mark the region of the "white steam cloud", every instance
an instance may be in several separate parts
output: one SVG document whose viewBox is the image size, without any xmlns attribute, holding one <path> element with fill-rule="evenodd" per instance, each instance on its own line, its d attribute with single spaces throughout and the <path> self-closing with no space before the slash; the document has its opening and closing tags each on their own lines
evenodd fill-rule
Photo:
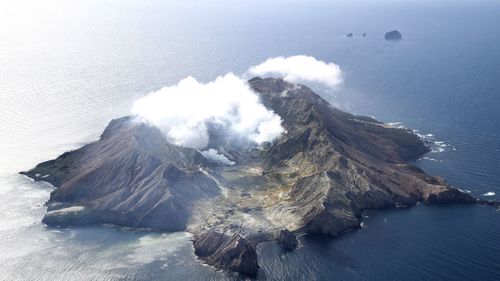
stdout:
<svg viewBox="0 0 500 281">
<path fill-rule="evenodd" d="M 276 74 L 283 77 L 286 80 L 290 82 L 312 82 L 324 84 L 326 86 L 333 88 L 337 87 L 342 81 L 342 77 L 340 67 L 336 64 L 324 62 L 310 56 L 298 55 L 296 56 L 271 58 L 261 64 L 251 67 L 248 71 L 249 74 L 256 75 L 271 75 Z"/>
<path fill-rule="evenodd" d="M 247 82 L 231 73 L 224 76 L 219 77 L 214 81 L 205 84 L 198 82 L 194 77 L 188 77 L 180 81 L 177 85 L 165 87 L 138 100 L 133 105 L 132 112 L 142 121 L 158 127 L 166 137 L 169 142 L 182 146 L 203 149 L 209 144 L 209 127 L 213 125 L 223 129 L 229 136 L 254 142 L 258 144 L 273 140 L 284 132 L 280 117 L 262 105 L 257 94 L 251 90 Z M 212 152 L 206 155 L 214 156 Z"/>
<path fill-rule="evenodd" d="M 222 164 L 228 166 L 233 165 L 236 163 L 235 162 L 228 159 L 227 157 L 220 153 L 216 150 L 212 148 L 209 149 L 201 152 L 204 157 L 209 160 L 216 163 Z"/>
<path fill-rule="evenodd" d="M 260 102 L 258 94 L 251 89 L 246 80 L 230 73 L 206 84 L 198 82 L 194 77 L 188 77 L 182 80 L 176 85 L 165 87 L 138 100 L 133 105 L 132 112 L 139 121 L 150 124 L 159 128 L 169 142 L 182 146 L 200 149 L 207 159 L 226 165 L 235 164 L 226 157 L 208 145 L 218 145 L 209 142 L 212 135 L 216 141 L 241 141 L 259 144 L 272 141 L 280 136 L 285 131 L 281 124 L 281 118 L 273 112 L 269 110 Z M 300 55 L 296 56 L 272 58 L 258 65 L 251 67 L 246 74 L 259 75 L 276 74 L 291 82 L 310 82 L 322 84 L 330 88 L 334 88 L 340 84 L 342 80 L 340 68 L 336 64 L 323 62 L 309 56 Z"/>
</svg>

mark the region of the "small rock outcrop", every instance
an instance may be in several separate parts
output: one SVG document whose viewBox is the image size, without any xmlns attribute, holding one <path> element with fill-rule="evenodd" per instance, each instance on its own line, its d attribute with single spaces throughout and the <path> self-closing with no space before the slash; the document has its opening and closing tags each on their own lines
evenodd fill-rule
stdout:
<svg viewBox="0 0 500 281">
<path fill-rule="evenodd" d="M 429 203 L 441 203 L 439 204 L 448 203 L 454 203 L 458 202 L 465 203 L 479 202 L 468 194 L 460 191 L 457 189 L 450 189 L 439 193 L 440 194 L 430 194 L 428 200 Z"/>
<path fill-rule="evenodd" d="M 494 200 L 490 200 L 480 199 L 478 200 L 478 204 L 479 204 L 496 208 L 496 209 L 500 210 L 500 202 Z"/>
<path fill-rule="evenodd" d="M 346 36 L 346 37 L 351 38 L 353 37 L 353 34 L 352 33 L 348 33 Z"/>
<path fill-rule="evenodd" d="M 281 230 L 278 238 L 278 242 L 279 244 L 283 249 L 287 251 L 291 251 L 295 249 L 298 245 L 298 241 L 295 234 L 291 232 L 286 229 L 282 230 Z"/>
<path fill-rule="evenodd" d="M 50 211 L 48 211 L 42 220 L 42 223 L 49 225 L 54 225 L 64 227 L 76 225 L 84 225 L 91 224 L 94 222 L 88 219 L 92 216 L 89 216 L 89 210 L 82 206 L 73 206 L 69 207 Z"/>
<path fill-rule="evenodd" d="M 386 41 L 387 40 L 391 40 L 394 41 L 401 40 L 402 38 L 402 36 L 400 32 L 396 30 L 394 30 L 386 33 L 384 37 Z"/>
<path fill-rule="evenodd" d="M 210 265 L 220 269 L 227 269 L 238 272 L 251 277 L 255 277 L 257 275 L 259 267 L 257 259 L 257 254 L 254 247 L 250 244 L 248 240 L 237 234 L 231 236 L 214 231 L 209 231 L 200 235 L 196 236 L 193 243 L 195 251 L 195 254 Z"/>
</svg>

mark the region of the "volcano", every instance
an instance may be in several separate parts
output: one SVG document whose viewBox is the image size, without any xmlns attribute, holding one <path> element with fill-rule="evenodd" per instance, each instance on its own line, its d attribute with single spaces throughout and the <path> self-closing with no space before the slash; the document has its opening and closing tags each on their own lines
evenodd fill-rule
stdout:
<svg viewBox="0 0 500 281">
<path fill-rule="evenodd" d="M 230 160 L 231 165 L 210 161 L 200 150 L 169 143 L 158 128 L 139 122 L 132 116 L 112 120 L 97 141 L 38 165 L 29 171 L 21 172 L 37 181 L 46 181 L 57 187 L 51 194 L 43 222 L 51 226 L 67 226 L 97 224 L 109 224 L 166 231 L 187 231 L 192 232 L 195 254 L 207 263 L 216 267 L 255 276 L 259 269 L 256 245 L 263 241 L 275 240 L 289 250 L 297 246 L 296 234 L 315 233 L 337 236 L 348 230 L 360 228 L 362 213 L 365 209 L 414 206 L 418 203 L 475 203 L 476 199 L 448 185 L 442 178 L 429 175 L 411 163 L 430 150 L 411 130 L 392 127 L 369 117 L 353 115 L 337 109 L 304 85 L 290 83 L 282 79 L 257 77 L 248 81 L 250 88 L 258 94 L 263 105 L 281 117 L 285 132 L 275 141 L 259 145 L 239 146 L 222 141 L 214 133 L 207 148 L 216 150 Z"/>
</svg>

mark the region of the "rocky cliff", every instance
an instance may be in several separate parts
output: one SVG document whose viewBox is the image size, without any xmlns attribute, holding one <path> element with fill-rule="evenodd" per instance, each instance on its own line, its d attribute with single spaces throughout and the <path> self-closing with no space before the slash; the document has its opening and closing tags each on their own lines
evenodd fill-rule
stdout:
<svg viewBox="0 0 500 281">
<path fill-rule="evenodd" d="M 212 138 L 209 147 L 226 153 L 237 164 L 230 166 L 218 165 L 209 161 L 196 149 L 180 147 L 167 142 L 158 129 L 138 122 L 130 116 L 111 121 L 99 140 L 74 151 L 68 152 L 55 159 L 40 164 L 31 170 L 22 173 L 34 179 L 50 182 L 58 188 L 51 193 L 44 222 L 49 225 L 73 225 L 106 223 L 170 231 L 185 230 L 194 233 L 195 253 L 206 262 L 217 267 L 237 271 L 250 276 L 257 274 L 258 268 L 255 245 L 261 241 L 277 239 L 287 250 L 295 249 L 297 242 L 294 233 L 320 233 L 334 236 L 360 226 L 362 210 L 372 208 L 405 207 L 420 203 L 477 202 L 474 198 L 447 185 L 443 179 L 428 175 L 409 162 L 428 152 L 428 148 L 411 131 L 394 128 L 368 117 L 352 115 L 336 109 L 306 86 L 291 84 L 281 79 L 255 77 L 249 81 L 250 87 L 259 94 L 263 104 L 281 117 L 286 133 L 274 142 L 258 147 L 235 147 Z"/>
</svg>

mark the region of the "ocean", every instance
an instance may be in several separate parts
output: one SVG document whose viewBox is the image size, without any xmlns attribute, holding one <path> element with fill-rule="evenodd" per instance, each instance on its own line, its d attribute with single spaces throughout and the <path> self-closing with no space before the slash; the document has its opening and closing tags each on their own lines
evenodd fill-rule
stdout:
<svg viewBox="0 0 500 281">
<path fill-rule="evenodd" d="M 189 232 L 162 233 L 109 226 L 50 228 L 40 224 L 52 186 L 30 180 L 17 173 L 38 163 L 97 139 L 110 119 L 129 114 L 135 99 L 192 75 L 204 83 L 227 73 L 244 74 L 249 67 L 272 57 L 305 54 L 340 65 L 344 81 L 337 90 L 317 90 L 319 94 L 343 110 L 413 129 L 430 143 L 433 150 L 415 163 L 422 169 L 479 198 L 500 200 L 500 1 L 371 1 L 254 1 L 148 1 L 74 0 L 34 1 L 0 1 L 0 280 L 239 280 L 244 278 L 232 273 L 217 271 L 199 262 L 193 254 Z M 422 205 L 407 209 L 366 211 L 362 229 L 335 238 L 310 235 L 300 237 L 302 246 L 294 252 L 285 253 L 271 241 L 258 246 L 261 280 L 500 280 L 500 212 L 488 207 L 467 205 L 429 206 Z M 383 41 L 384 33 L 394 29 L 401 31 L 404 40 L 398 42 Z M 345 37 L 352 31 L 354 38 Z"/>
</svg>

